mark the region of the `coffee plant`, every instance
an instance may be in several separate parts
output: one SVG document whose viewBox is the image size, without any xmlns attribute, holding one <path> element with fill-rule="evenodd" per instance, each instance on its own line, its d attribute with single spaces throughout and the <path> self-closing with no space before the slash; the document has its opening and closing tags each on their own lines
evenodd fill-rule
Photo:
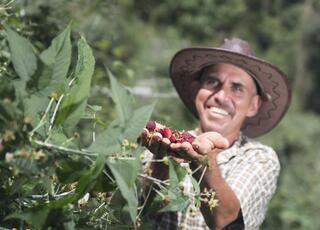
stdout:
<svg viewBox="0 0 320 230">
<path fill-rule="evenodd" d="M 111 72 L 107 69 L 117 118 L 107 125 L 98 115 L 102 107 L 88 104 L 92 76 L 94 72 L 95 60 L 92 51 L 84 37 L 80 36 L 76 42 L 77 57 L 74 61 L 71 37 L 71 26 L 69 25 L 54 39 L 49 47 L 42 51 L 36 50 L 29 40 L 4 24 L 5 44 L 9 54 L 5 64 L 9 74 L 1 75 L 0 127 L 0 221 L 2 229 L 20 228 L 47 229 L 127 229 L 150 228 L 152 222 L 149 213 L 184 210 L 192 201 L 197 207 L 204 198 L 214 202 L 212 193 L 200 193 L 199 184 L 192 176 L 190 169 L 180 166 L 168 156 L 158 159 L 146 158 L 145 149 L 136 142 L 149 120 L 153 110 L 154 105 L 148 105 L 135 109 L 133 98 L 129 91 L 117 81 Z M 153 178 L 147 168 L 150 163 L 168 164 L 169 178 L 163 181 Z M 91 143 L 85 145 L 79 133 L 80 124 L 85 121 L 91 123 Z M 190 178 L 194 186 L 194 193 L 188 193 L 181 188 L 181 183 L 186 177 Z M 146 192 L 146 181 L 154 183 Z M 156 194 L 153 200 L 149 199 L 151 192 Z"/>
</svg>

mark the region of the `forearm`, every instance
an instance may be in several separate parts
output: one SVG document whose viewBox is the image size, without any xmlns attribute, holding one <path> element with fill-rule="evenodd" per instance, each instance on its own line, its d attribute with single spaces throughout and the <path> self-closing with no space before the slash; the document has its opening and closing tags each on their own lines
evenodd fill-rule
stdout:
<svg viewBox="0 0 320 230">
<path fill-rule="evenodd" d="M 227 225 L 237 218 L 240 210 L 240 205 L 238 200 L 234 193 L 230 187 L 222 177 L 218 166 L 216 162 L 215 155 L 211 155 L 209 158 L 209 166 L 207 167 L 200 185 L 202 191 L 212 189 L 216 194 L 216 199 L 218 199 L 218 206 L 210 210 L 210 209 L 207 203 L 202 202 L 200 209 L 208 226 L 214 229 L 220 229 Z M 201 176 L 202 172 L 199 172 L 194 175 L 198 181 Z M 196 164 L 191 164 L 191 167 L 196 167 Z"/>
</svg>

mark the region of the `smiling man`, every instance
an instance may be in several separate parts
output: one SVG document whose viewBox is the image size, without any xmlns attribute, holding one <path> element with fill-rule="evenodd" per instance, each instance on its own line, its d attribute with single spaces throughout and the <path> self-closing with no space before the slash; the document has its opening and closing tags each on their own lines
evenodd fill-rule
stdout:
<svg viewBox="0 0 320 230">
<path fill-rule="evenodd" d="M 192 144 L 187 142 L 172 144 L 169 140 L 158 135 L 153 135 L 150 140 L 146 130 L 143 136 L 144 144 L 157 158 L 164 152 L 170 152 L 178 162 L 181 156 L 188 160 L 190 169 L 195 169 L 199 167 L 199 156 L 207 155 L 209 160 L 209 167 L 201 170 L 193 175 L 198 181 L 202 174 L 201 190 L 215 190 L 218 201 L 218 206 L 211 210 L 207 203 L 203 202 L 199 210 L 191 205 L 186 211 L 174 213 L 165 213 L 159 217 L 157 229 L 258 229 L 265 217 L 268 204 L 275 190 L 280 168 L 279 160 L 273 149 L 251 139 L 269 131 L 277 125 L 287 110 L 291 96 L 286 77 L 278 68 L 273 65 L 255 57 L 253 52 L 248 43 L 238 38 L 226 39 L 220 48 L 190 48 L 179 51 L 171 61 L 170 76 L 179 95 L 187 107 L 199 120 L 199 126 L 194 132 L 196 139 Z M 159 163 L 153 163 L 153 175 L 163 179 L 168 166 Z M 186 191 L 192 192 L 191 182 L 186 180 L 184 184 Z"/>
</svg>

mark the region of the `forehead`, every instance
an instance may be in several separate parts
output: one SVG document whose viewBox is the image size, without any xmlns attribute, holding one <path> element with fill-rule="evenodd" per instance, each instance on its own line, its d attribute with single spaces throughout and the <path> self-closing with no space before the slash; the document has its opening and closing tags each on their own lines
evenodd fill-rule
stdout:
<svg viewBox="0 0 320 230">
<path fill-rule="evenodd" d="M 252 78 L 246 71 L 239 67 L 231 64 L 224 63 L 220 63 L 220 64 L 213 65 L 206 68 L 203 73 L 201 77 L 213 77 L 218 78 L 223 81 L 228 80 L 233 80 L 248 84 L 254 84 L 254 82 Z"/>
</svg>

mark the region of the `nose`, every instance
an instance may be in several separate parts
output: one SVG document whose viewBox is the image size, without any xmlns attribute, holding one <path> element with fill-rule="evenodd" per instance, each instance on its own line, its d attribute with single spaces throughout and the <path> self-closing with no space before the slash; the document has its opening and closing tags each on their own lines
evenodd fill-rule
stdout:
<svg viewBox="0 0 320 230">
<path fill-rule="evenodd" d="M 215 101 L 219 103 L 224 103 L 227 99 L 228 101 L 228 94 L 226 93 L 224 88 L 222 87 L 212 95 Z"/>
</svg>

